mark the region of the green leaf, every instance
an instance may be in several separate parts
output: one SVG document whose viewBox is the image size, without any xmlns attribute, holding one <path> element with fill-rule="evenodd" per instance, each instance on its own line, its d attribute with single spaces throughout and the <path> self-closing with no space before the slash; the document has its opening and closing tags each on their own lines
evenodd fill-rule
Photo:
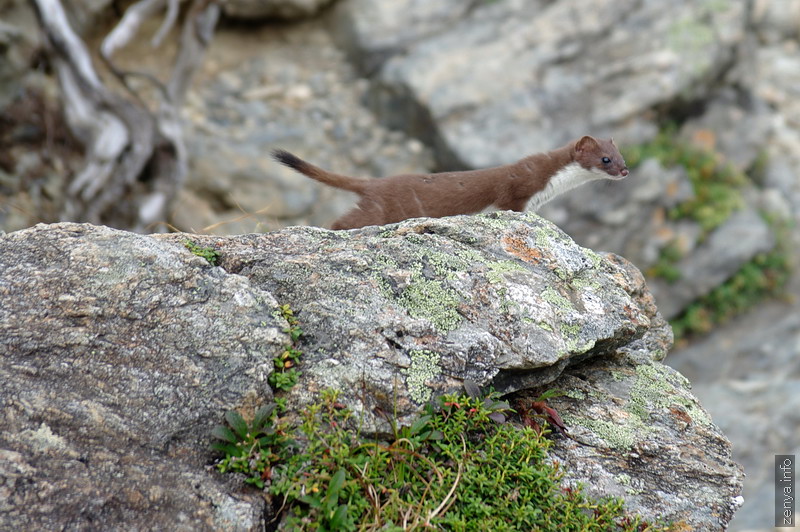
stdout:
<svg viewBox="0 0 800 532">
<path fill-rule="evenodd" d="M 246 422 L 238 412 L 231 410 L 226 413 L 225 417 L 227 421 L 236 434 L 242 439 L 246 439 L 248 432 L 248 427 Z"/>
<path fill-rule="evenodd" d="M 541 394 L 537 399 L 537 401 L 543 401 L 555 397 L 564 396 L 565 392 L 561 390 L 555 389 L 550 389 Z"/>
<path fill-rule="evenodd" d="M 263 489 L 265 485 L 263 480 L 262 480 L 259 475 L 258 477 L 250 477 L 246 479 L 245 480 L 246 483 L 252 484 L 256 486 L 260 489 Z"/>
<path fill-rule="evenodd" d="M 228 428 L 222 425 L 217 425 L 212 431 L 212 436 L 218 439 L 223 440 L 234 444 L 241 440 Z"/>
<path fill-rule="evenodd" d="M 220 452 L 228 456 L 240 456 L 242 453 L 241 449 L 235 445 L 230 443 L 218 442 L 214 442 L 210 445 L 212 449 Z"/>
<path fill-rule="evenodd" d="M 328 487 L 326 498 L 336 497 L 341 490 L 344 484 L 346 477 L 346 473 L 344 469 L 340 468 L 333 476 Z"/>
<path fill-rule="evenodd" d="M 344 505 L 339 505 L 335 512 L 333 514 L 330 520 L 330 526 L 331 530 L 339 530 L 344 528 L 346 524 L 348 507 L 345 503 Z"/>
<path fill-rule="evenodd" d="M 414 421 L 409 429 L 409 433 L 412 435 L 416 435 L 421 431 L 428 425 L 431 420 L 431 415 L 425 415 L 420 417 Z"/>
<path fill-rule="evenodd" d="M 275 403 L 268 403 L 259 408 L 256 412 L 252 425 L 253 429 L 257 430 L 262 428 L 268 421 L 270 417 L 275 409 L 276 405 Z"/>
</svg>

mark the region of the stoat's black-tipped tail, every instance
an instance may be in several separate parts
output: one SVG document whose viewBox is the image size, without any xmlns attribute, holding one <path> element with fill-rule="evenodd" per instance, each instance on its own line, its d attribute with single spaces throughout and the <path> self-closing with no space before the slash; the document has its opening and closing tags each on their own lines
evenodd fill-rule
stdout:
<svg viewBox="0 0 800 532">
<path fill-rule="evenodd" d="M 277 149 L 272 152 L 273 159 L 299 172 L 304 173 L 303 169 L 307 163 L 290 152 L 281 149 Z"/>
<path fill-rule="evenodd" d="M 358 193 L 361 193 L 365 188 L 368 181 L 347 176 L 331 173 L 301 159 L 290 152 L 281 149 L 277 149 L 272 152 L 273 159 L 305 175 L 330 186 Z"/>
</svg>

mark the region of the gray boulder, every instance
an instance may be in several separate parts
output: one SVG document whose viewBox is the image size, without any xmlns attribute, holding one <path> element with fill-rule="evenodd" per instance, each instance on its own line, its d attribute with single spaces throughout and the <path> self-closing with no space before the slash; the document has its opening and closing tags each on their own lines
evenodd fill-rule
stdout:
<svg viewBox="0 0 800 532">
<path fill-rule="evenodd" d="M 0 255 L 0 375 L 2 379 L 0 453 L 0 528 L 26 530 L 92 529 L 119 530 L 260 530 L 263 526 L 264 502 L 257 494 L 230 488 L 234 483 L 209 471 L 208 433 L 225 410 L 270 400 L 272 396 L 266 379 L 273 366 L 271 358 L 287 341 L 283 332 L 286 323 L 272 316 L 276 303 L 270 294 L 252 286 L 246 278 L 227 274 L 179 246 L 138 235 L 87 225 L 65 224 L 50 226 L 41 225 L 2 237 L 4 247 Z"/>
<path fill-rule="evenodd" d="M 341 233 L 312 228 L 291 228 L 268 234 L 231 237 L 191 236 L 199 244 L 217 249 L 221 267 L 213 267 L 184 248 L 185 235 L 144 236 L 76 223 L 40 226 L 3 236 L 0 257 L 0 368 L 3 431 L 0 435 L 0 469 L 4 474 L 0 523 L 3 528 L 88 528 L 101 521 L 108 530 L 124 529 L 134 522 L 143 528 L 191 530 L 260 530 L 266 510 L 258 493 L 210 470 L 209 434 L 228 408 L 250 411 L 273 398 L 266 380 L 274 357 L 288 342 L 276 312 L 278 302 L 291 304 L 304 329 L 301 384 L 285 395 L 292 413 L 316 399 L 317 392 L 330 386 L 342 390 L 341 400 L 357 411 L 364 431 L 387 433 L 386 416 L 395 413 L 406 423 L 434 395 L 461 390 L 465 379 L 506 392 L 535 393 L 554 386 L 569 394 L 555 402 L 578 440 L 556 440 L 553 452 L 569 473 L 566 481 L 590 484 L 597 495 L 618 494 L 649 520 L 662 516 L 701 529 L 724 527 L 740 502 L 741 470 L 730 458 L 730 446 L 689 391 L 687 380 L 660 364 L 673 339 L 638 271 L 624 259 L 581 248 L 557 228 L 535 215 L 499 213 L 478 216 L 414 221 Z"/>
<path fill-rule="evenodd" d="M 369 57 L 398 45 L 401 49 L 384 61 L 375 80 L 374 97 L 376 111 L 392 126 L 402 128 L 437 145 L 441 164 L 449 166 L 483 167 L 510 162 L 530 153 L 551 149 L 589 131 L 599 136 L 612 132 L 622 143 L 640 140 L 656 131 L 650 109 L 704 97 L 735 57 L 735 49 L 745 33 L 745 3 L 678 2 L 593 0 L 529 1 L 518 0 L 472 4 L 469 8 L 455 11 L 461 18 L 434 17 L 428 25 L 415 25 L 414 0 L 405 0 L 363 8 L 364 2 L 344 2 L 341 17 L 352 22 L 341 25 L 342 41 L 367 48 L 352 50 L 352 55 Z M 395 43 L 386 43 L 383 24 L 370 24 L 372 20 L 388 20 L 392 15 L 400 18 L 400 36 Z"/>
</svg>

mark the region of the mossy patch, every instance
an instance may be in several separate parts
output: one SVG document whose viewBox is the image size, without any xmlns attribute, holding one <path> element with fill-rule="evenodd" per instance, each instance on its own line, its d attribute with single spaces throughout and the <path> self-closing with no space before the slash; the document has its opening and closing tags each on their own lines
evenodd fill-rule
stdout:
<svg viewBox="0 0 800 532">
<path fill-rule="evenodd" d="M 428 403 L 411 426 L 396 427 L 390 439 L 363 438 L 352 430 L 356 420 L 353 411 L 340 401 L 339 391 L 325 390 L 320 401 L 307 406 L 300 414 L 299 425 L 278 416 L 275 403 L 258 409 L 251 423 L 234 411 L 226 413 L 226 424 L 215 427 L 213 447 L 223 455 L 217 466 L 222 473 L 232 471 L 247 476 L 246 482 L 262 490 L 266 502 L 279 509 L 282 528 L 293 530 L 566 530 L 617 530 L 624 532 L 668 530 L 668 525 L 648 523 L 624 510 L 622 499 L 610 498 L 595 500 L 583 494 L 581 485 L 566 486 L 565 467 L 548 459 L 549 439 L 530 428 L 496 421 L 510 407 L 495 394 L 484 397 L 446 395 Z"/>
<path fill-rule="evenodd" d="M 721 154 L 708 149 L 699 148 L 677 138 L 677 127 L 668 125 L 652 142 L 623 149 L 623 155 L 632 169 L 646 159 L 654 158 L 666 167 L 681 166 L 685 169 L 694 191 L 694 197 L 669 209 L 667 215 L 670 220 L 693 220 L 701 229 L 699 241 L 706 239 L 711 232 L 725 222 L 735 212 L 745 205 L 743 190 L 753 182 L 747 175 L 726 162 Z M 685 336 L 708 332 L 731 317 L 741 313 L 766 298 L 779 296 L 790 271 L 787 247 L 790 240 L 788 224 L 764 215 L 765 219 L 775 233 L 777 245 L 774 250 L 757 256 L 743 266 L 733 277 L 690 305 L 676 318 L 671 321 L 677 344 Z M 673 241 L 666 244 L 660 251 L 658 262 L 646 271 L 648 276 L 662 278 L 671 283 L 680 281 L 681 273 L 677 266 L 683 255 L 679 245 Z M 765 164 L 762 158 L 757 164 Z"/>
</svg>

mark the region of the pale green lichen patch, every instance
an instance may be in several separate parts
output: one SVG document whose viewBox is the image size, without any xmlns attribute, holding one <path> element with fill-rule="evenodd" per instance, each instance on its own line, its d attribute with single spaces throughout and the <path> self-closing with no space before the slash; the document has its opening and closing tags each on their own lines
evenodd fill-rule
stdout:
<svg viewBox="0 0 800 532">
<path fill-rule="evenodd" d="M 712 423 L 710 418 L 691 397 L 687 397 L 680 388 L 684 387 L 687 382 L 685 378 L 662 365 L 638 365 L 635 374 L 612 370 L 611 377 L 616 382 L 634 379 L 628 395 L 628 399 L 613 421 L 594 418 L 585 418 L 569 414 L 562 416 L 571 423 L 582 426 L 592 431 L 614 448 L 629 449 L 637 442 L 642 440 L 655 430 L 652 425 L 651 414 L 655 409 L 667 408 L 677 405 L 681 406 L 694 422 L 705 425 Z M 599 390 L 591 389 L 588 396 L 604 403 L 613 400 L 611 396 L 595 393 Z"/>
<path fill-rule="evenodd" d="M 431 398 L 432 390 L 426 383 L 440 376 L 442 371 L 438 364 L 440 360 L 440 354 L 430 350 L 414 350 L 409 353 L 411 360 L 411 366 L 405 372 L 407 376 L 406 382 L 410 397 L 417 403 L 420 404 L 427 402 Z"/>
<path fill-rule="evenodd" d="M 503 229 L 509 226 L 510 220 L 504 219 L 497 215 L 497 213 L 490 212 L 488 213 L 480 214 L 476 217 L 487 227 L 495 229 Z"/>
<path fill-rule="evenodd" d="M 562 232 L 550 225 L 543 225 L 534 229 L 534 240 L 537 246 L 541 248 L 551 248 L 554 244 L 566 241 L 570 242 L 574 246 L 576 245 Z"/>
<path fill-rule="evenodd" d="M 487 264 L 489 270 L 486 275 L 488 282 L 492 284 L 498 284 L 505 281 L 505 275 L 513 272 L 524 271 L 525 269 L 518 264 L 512 261 L 492 261 Z"/>
<path fill-rule="evenodd" d="M 580 277 L 571 280 L 571 284 L 574 288 L 582 290 L 597 290 L 601 289 L 600 283 L 595 280 L 591 280 Z"/>
<path fill-rule="evenodd" d="M 587 248 L 583 248 L 584 253 L 588 257 L 592 264 L 595 269 L 599 269 L 601 267 L 603 259 L 599 254 L 592 250 Z"/>
<path fill-rule="evenodd" d="M 546 301 L 559 308 L 565 310 L 571 310 L 573 307 L 571 303 L 567 298 L 560 294 L 551 286 L 547 286 L 541 293 L 541 298 Z"/>
<path fill-rule="evenodd" d="M 573 389 L 569 389 L 564 392 L 564 395 L 567 397 L 578 400 L 584 400 L 588 397 L 587 393 L 581 390 Z"/>
<path fill-rule="evenodd" d="M 561 332 L 563 336 L 568 337 L 576 337 L 580 332 L 580 326 L 576 324 L 570 325 L 562 322 L 561 328 Z"/>
<path fill-rule="evenodd" d="M 578 338 L 571 338 L 567 340 L 567 349 L 569 353 L 576 354 L 582 354 L 587 352 L 591 350 L 596 344 L 595 340 L 589 340 L 582 344 L 580 344 Z"/>
<path fill-rule="evenodd" d="M 566 413 L 563 417 L 568 426 L 571 424 L 582 426 L 592 431 L 614 449 L 629 449 L 646 434 L 649 430 L 638 416 L 631 415 L 623 422 L 615 422 L 592 418 L 577 417 Z"/>
<path fill-rule="evenodd" d="M 412 317 L 426 319 L 430 321 L 437 329 L 444 332 L 456 329 L 461 321 L 461 317 L 457 310 L 460 299 L 457 293 L 453 290 L 444 286 L 441 281 L 425 279 L 419 275 L 412 276 L 412 282 L 397 299 L 398 303 L 406 309 Z"/>
<path fill-rule="evenodd" d="M 704 425 L 710 424 L 711 420 L 707 413 L 700 408 L 696 401 L 681 394 L 677 388 L 687 388 L 688 382 L 683 376 L 673 372 L 661 365 L 641 365 L 636 367 L 636 379 L 631 389 L 628 410 L 644 418 L 649 410 L 653 408 L 667 408 L 674 405 L 682 406 L 694 422 Z"/>
<path fill-rule="evenodd" d="M 553 326 L 546 322 L 537 322 L 537 326 L 542 329 L 547 331 L 552 332 L 554 331 Z"/>
</svg>

